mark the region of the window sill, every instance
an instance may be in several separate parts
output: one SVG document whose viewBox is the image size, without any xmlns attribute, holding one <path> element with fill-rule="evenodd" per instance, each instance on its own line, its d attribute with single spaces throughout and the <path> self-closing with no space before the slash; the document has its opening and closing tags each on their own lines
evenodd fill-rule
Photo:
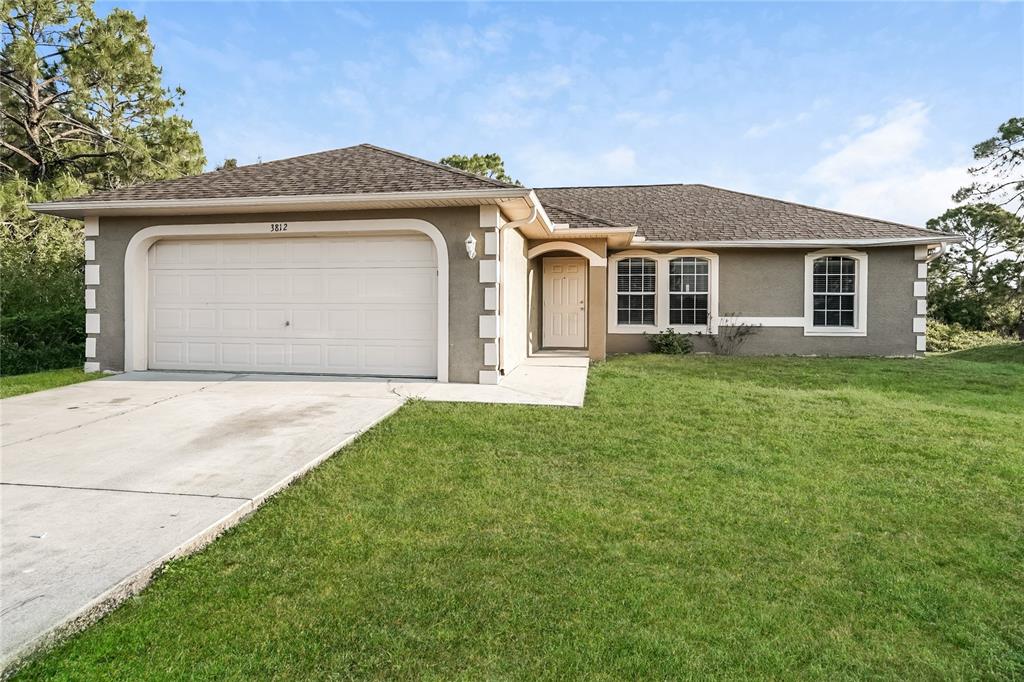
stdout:
<svg viewBox="0 0 1024 682">
<path fill-rule="evenodd" d="M 867 335 L 866 329 L 858 328 L 849 328 L 805 327 L 804 332 L 804 336 L 839 337 L 863 337 Z"/>
<path fill-rule="evenodd" d="M 608 328 L 608 334 L 656 334 L 671 330 L 677 333 L 691 335 L 699 334 L 706 335 L 713 335 L 717 334 L 717 328 L 712 328 L 710 331 L 706 325 L 670 325 L 666 327 L 661 327 L 649 325 L 637 325 L 633 326 L 623 325 L 613 325 Z"/>
</svg>

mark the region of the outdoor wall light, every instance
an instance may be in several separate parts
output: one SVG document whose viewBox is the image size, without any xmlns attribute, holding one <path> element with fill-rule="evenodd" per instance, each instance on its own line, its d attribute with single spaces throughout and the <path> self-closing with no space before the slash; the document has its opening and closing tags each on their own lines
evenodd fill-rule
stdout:
<svg viewBox="0 0 1024 682">
<path fill-rule="evenodd" d="M 476 259 L 476 240 L 471 232 L 465 241 L 467 254 L 470 259 Z"/>
</svg>

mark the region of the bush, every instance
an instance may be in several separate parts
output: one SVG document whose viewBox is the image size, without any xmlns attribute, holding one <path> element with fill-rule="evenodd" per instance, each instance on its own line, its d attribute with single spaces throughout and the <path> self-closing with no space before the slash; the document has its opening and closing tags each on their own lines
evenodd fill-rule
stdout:
<svg viewBox="0 0 1024 682">
<path fill-rule="evenodd" d="M 1013 340 L 994 332 L 986 331 L 970 330 L 958 324 L 947 324 L 929 319 L 927 326 L 927 350 L 933 352 L 950 352 L 970 349 L 997 344 L 1009 343 Z"/>
<path fill-rule="evenodd" d="M 669 328 L 668 330 L 654 334 L 644 333 L 644 337 L 648 340 L 654 353 L 665 354 L 685 355 L 691 353 L 693 349 L 692 339 L 687 335 L 680 334 Z"/>
<path fill-rule="evenodd" d="M 42 312 L 19 313 L 0 317 L 0 374 L 11 375 L 77 366 L 83 362 L 85 333 L 84 307 L 77 306 Z"/>
</svg>

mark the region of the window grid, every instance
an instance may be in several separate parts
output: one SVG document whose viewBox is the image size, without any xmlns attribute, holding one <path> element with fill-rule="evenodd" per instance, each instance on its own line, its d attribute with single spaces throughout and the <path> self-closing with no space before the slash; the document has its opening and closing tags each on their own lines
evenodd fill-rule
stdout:
<svg viewBox="0 0 1024 682">
<path fill-rule="evenodd" d="M 707 259 L 696 257 L 683 257 L 669 260 L 669 324 L 674 325 L 706 325 L 708 321 L 708 302 L 710 263 Z"/>
<path fill-rule="evenodd" d="M 856 279 L 856 261 L 852 258 L 841 256 L 828 256 L 814 260 L 812 272 L 813 282 L 813 326 L 832 327 L 855 327 Z"/>
<path fill-rule="evenodd" d="M 635 257 L 621 260 L 617 265 L 617 322 L 621 325 L 655 325 L 656 262 L 652 259 Z"/>
</svg>

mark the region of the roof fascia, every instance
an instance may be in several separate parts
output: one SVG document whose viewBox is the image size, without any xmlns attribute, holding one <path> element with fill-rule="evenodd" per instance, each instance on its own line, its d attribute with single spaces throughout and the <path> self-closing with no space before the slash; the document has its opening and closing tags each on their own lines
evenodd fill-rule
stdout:
<svg viewBox="0 0 1024 682">
<path fill-rule="evenodd" d="M 707 241 L 664 241 L 635 239 L 633 243 L 651 247 L 678 248 L 706 248 L 710 247 L 727 248 L 775 248 L 841 246 L 889 246 L 923 244 L 955 243 L 963 241 L 963 237 L 954 235 L 935 235 L 909 238 L 866 238 L 844 239 L 804 239 L 782 240 L 729 240 Z"/>
<path fill-rule="evenodd" d="M 41 213 L 79 219 L 88 216 L 135 215 L 156 215 L 172 213 L 193 214 L 235 212 L 258 212 L 301 209 L 320 210 L 358 205 L 362 207 L 399 202 L 412 206 L 421 202 L 461 201 L 478 199 L 489 201 L 527 199 L 534 193 L 524 188 L 497 188 L 474 190 L 458 190 L 283 196 L 238 197 L 202 199 L 119 200 L 105 201 L 60 201 L 29 204 L 30 210 Z"/>
</svg>

